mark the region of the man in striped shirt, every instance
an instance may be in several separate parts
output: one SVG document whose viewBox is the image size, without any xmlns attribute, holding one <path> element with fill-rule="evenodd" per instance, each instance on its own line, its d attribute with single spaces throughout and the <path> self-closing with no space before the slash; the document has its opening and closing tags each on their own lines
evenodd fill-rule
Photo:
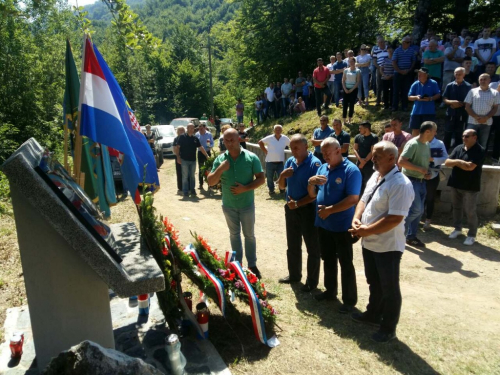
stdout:
<svg viewBox="0 0 500 375">
<path fill-rule="evenodd" d="M 382 99 L 383 90 L 382 83 L 382 74 L 380 68 L 385 58 L 388 57 L 388 54 L 385 41 L 383 37 L 379 37 L 377 40 L 377 45 L 372 49 L 372 53 L 373 63 L 376 68 L 376 90 L 377 96 L 376 105 L 380 106 Z M 384 97 L 384 104 L 388 99 Z"/>
<path fill-rule="evenodd" d="M 408 93 L 413 80 L 413 68 L 415 64 L 415 55 L 413 50 L 410 46 L 411 40 L 409 36 L 405 36 L 402 41 L 402 45 L 395 50 L 392 59 L 393 66 L 395 71 L 393 81 L 393 111 L 398 111 L 399 101 L 401 99 L 403 112 L 408 110 Z"/>
</svg>

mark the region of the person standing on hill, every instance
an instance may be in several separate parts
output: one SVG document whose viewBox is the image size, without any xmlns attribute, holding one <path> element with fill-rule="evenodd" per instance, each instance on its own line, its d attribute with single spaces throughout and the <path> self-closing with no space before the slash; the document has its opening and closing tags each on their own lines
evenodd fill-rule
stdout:
<svg viewBox="0 0 500 375">
<path fill-rule="evenodd" d="M 236 106 L 235 106 L 237 118 L 237 123 L 243 123 L 244 115 L 244 105 L 242 102 L 241 98 L 239 98 L 238 97 Z"/>
<path fill-rule="evenodd" d="M 353 149 L 357 160 L 357 165 L 361 172 L 362 176 L 361 194 L 363 194 L 367 182 L 373 173 L 372 153 L 374 145 L 379 141 L 377 136 L 371 132 L 371 123 L 367 122 L 364 122 L 359 125 L 359 134 L 355 136 L 354 145 Z"/>
<path fill-rule="evenodd" d="M 318 116 L 321 116 L 321 110 L 323 107 L 326 111 L 328 108 L 328 103 L 326 98 L 330 96 L 328 88 L 327 83 L 330 77 L 330 72 L 328 68 L 324 66 L 322 58 L 318 58 L 317 63 L 318 67 L 314 70 L 313 75 L 313 79 L 315 90 L 316 109 Z"/>
</svg>

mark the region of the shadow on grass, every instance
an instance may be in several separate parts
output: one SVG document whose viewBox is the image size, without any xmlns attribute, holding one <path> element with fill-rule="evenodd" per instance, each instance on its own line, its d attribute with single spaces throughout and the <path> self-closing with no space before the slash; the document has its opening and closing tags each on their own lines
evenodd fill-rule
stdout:
<svg viewBox="0 0 500 375">
<path fill-rule="evenodd" d="M 337 336 L 354 341 L 360 349 L 377 354 L 380 361 L 396 371 L 403 374 L 439 374 L 436 370 L 421 357 L 417 354 L 405 343 L 397 339 L 385 344 L 374 343 L 370 338 L 376 329 L 362 324 L 353 322 L 349 315 L 342 315 L 336 312 L 339 306 L 338 302 L 318 302 L 313 299 L 311 294 L 307 294 L 300 291 L 300 284 L 292 284 L 292 288 L 296 296 L 297 300 L 296 306 L 300 311 L 311 313 L 319 317 L 319 324 L 329 329 L 332 329 Z"/>
</svg>

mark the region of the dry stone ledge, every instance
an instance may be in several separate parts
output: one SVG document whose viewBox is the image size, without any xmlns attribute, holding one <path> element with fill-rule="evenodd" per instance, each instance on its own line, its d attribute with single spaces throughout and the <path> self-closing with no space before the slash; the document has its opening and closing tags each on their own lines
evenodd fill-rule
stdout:
<svg viewBox="0 0 500 375">
<path fill-rule="evenodd" d="M 107 375 L 111 374 L 116 375 L 162 375 L 163 373 L 145 362 L 141 359 L 131 357 L 113 349 L 107 349 L 91 341 L 84 341 L 79 344 L 53 358 L 47 367 L 41 374 L 44 375 Z"/>
</svg>

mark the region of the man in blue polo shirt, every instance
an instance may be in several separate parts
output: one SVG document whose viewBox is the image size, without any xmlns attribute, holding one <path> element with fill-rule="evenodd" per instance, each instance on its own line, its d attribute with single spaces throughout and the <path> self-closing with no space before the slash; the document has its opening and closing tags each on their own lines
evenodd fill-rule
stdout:
<svg viewBox="0 0 500 375">
<path fill-rule="evenodd" d="M 328 116 L 324 115 L 320 117 L 320 127 L 315 129 L 311 141 L 312 145 L 315 147 L 314 156 L 320 160 L 322 164 L 326 162 L 325 161 L 322 155 L 320 146 L 322 141 L 333 133 L 334 131 L 328 124 L 329 121 Z"/>
<path fill-rule="evenodd" d="M 349 66 L 342 58 L 342 53 L 337 51 L 336 56 L 336 61 L 333 65 L 333 71 L 331 72 L 334 76 L 334 90 L 332 98 L 334 99 L 336 107 L 339 108 L 339 102 L 341 98 L 342 83 L 342 79 L 344 70 Z"/>
<path fill-rule="evenodd" d="M 324 264 L 324 283 L 326 291 L 315 296 L 317 301 L 330 300 L 335 300 L 337 295 L 337 258 L 339 261 L 341 270 L 342 292 L 343 305 L 339 309 L 339 313 L 350 313 L 353 309 L 357 302 L 357 295 L 356 278 L 353 260 L 352 237 L 348 231 L 353 218 L 356 205 L 359 199 L 362 178 L 359 169 L 346 158 L 342 158 L 340 144 L 336 139 L 329 137 L 322 142 L 321 149 L 326 162 L 318 169 L 317 174 L 309 179 L 308 191 L 309 195 L 317 199 L 317 211 L 315 224 L 318 228 L 318 235 L 321 253 Z"/>
<path fill-rule="evenodd" d="M 395 50 L 392 57 L 392 61 L 395 72 L 394 71 L 393 84 L 393 111 L 397 111 L 398 109 L 400 97 L 402 104 L 402 110 L 405 111 L 408 109 L 408 104 L 407 93 L 413 81 L 413 70 L 416 60 L 414 50 L 411 46 L 411 39 L 409 36 L 405 36 L 402 41 L 402 45 Z"/>
<path fill-rule="evenodd" d="M 289 275 L 279 280 L 280 283 L 300 282 L 302 274 L 302 237 L 305 243 L 308 255 L 307 262 L 307 279 L 301 290 L 308 293 L 316 288 L 319 282 L 320 262 L 320 253 L 316 228 L 314 224 L 316 212 L 315 198 L 309 196 L 307 187 L 309 178 L 316 175 L 317 170 L 321 165 L 320 161 L 309 151 L 307 139 L 302 134 L 296 134 L 291 138 L 290 147 L 292 155 L 285 163 L 285 169 L 280 175 L 278 182 L 280 190 L 286 189 L 287 203 L 285 207 L 286 232 L 287 236 L 287 259 Z"/>
<path fill-rule="evenodd" d="M 429 78 L 429 72 L 427 68 L 423 67 L 418 71 L 418 79 L 412 85 L 409 91 L 408 100 L 415 102 L 410 117 L 410 128 L 412 131 L 412 137 L 417 137 L 420 133 L 420 127 L 423 122 L 430 121 L 435 121 L 435 106 L 434 102 L 440 98 L 440 91 L 439 86 L 435 80 Z"/>
</svg>

